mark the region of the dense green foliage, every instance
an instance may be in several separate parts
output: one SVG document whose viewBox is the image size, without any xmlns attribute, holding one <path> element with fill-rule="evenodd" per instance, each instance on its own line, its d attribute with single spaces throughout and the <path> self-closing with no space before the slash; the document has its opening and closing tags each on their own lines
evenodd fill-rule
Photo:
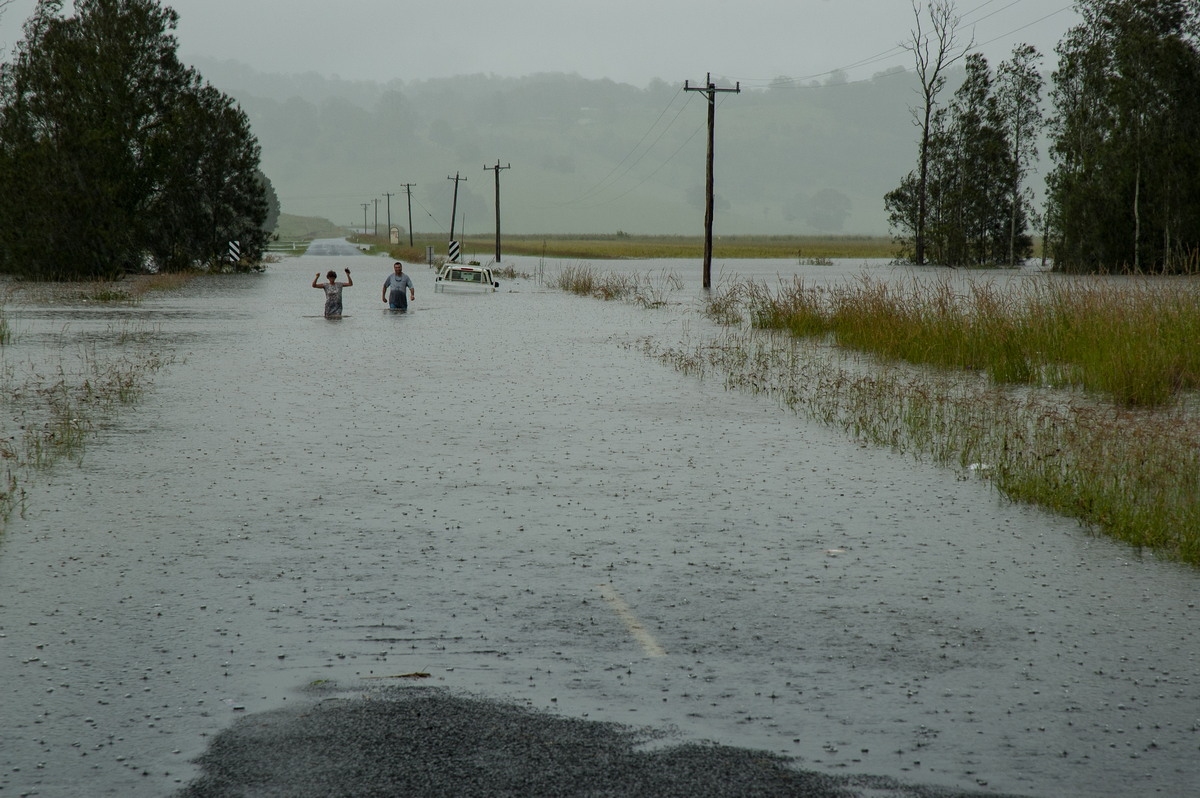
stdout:
<svg viewBox="0 0 1200 798">
<path fill-rule="evenodd" d="M 0 65 L 0 270 L 37 278 L 106 277 L 143 269 L 174 270 L 224 263 L 230 240 L 240 242 L 243 266 L 258 261 L 266 236 L 263 230 L 268 211 L 264 179 L 259 171 L 259 147 L 244 113 L 231 100 L 178 61 L 174 36 L 177 14 L 154 0 L 75 0 L 75 17 L 64 17 L 61 0 L 41 0 L 27 22 L 13 62 Z"/>
<path fill-rule="evenodd" d="M 1200 6 L 1193 0 L 1076 0 L 1082 21 L 1058 44 L 1059 66 L 1054 74 L 1053 171 L 1049 179 L 1049 244 L 1058 269 L 1074 272 L 1117 271 L 1194 271 L 1200 264 L 1200 140 L 1195 135 L 1200 126 Z"/>
<path fill-rule="evenodd" d="M 1028 232 L 1028 191 L 1022 186 L 1034 155 L 1031 142 L 1039 115 L 1035 111 L 1041 84 L 1032 65 L 1037 52 L 1025 45 L 993 75 L 984 56 L 972 52 L 965 60 L 966 75 L 948 107 L 933 111 L 920 169 L 906 176 L 899 187 L 885 195 L 885 208 L 903 258 L 912 262 L 959 266 L 1011 264 L 1032 254 L 1032 239 Z"/>
</svg>

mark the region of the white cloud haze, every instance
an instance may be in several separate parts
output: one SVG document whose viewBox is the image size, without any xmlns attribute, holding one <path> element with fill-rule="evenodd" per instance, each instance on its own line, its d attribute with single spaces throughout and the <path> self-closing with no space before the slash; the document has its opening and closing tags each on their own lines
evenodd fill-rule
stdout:
<svg viewBox="0 0 1200 798">
<path fill-rule="evenodd" d="M 656 79 L 674 88 L 701 83 L 709 71 L 720 85 L 762 90 L 781 75 L 801 84 L 826 81 L 835 69 L 850 81 L 868 81 L 877 73 L 913 66 L 903 46 L 915 24 L 911 0 L 748 0 L 737 5 L 709 0 L 509 0 L 357 0 L 177 0 L 179 55 L 225 92 L 245 94 L 263 147 L 263 168 L 274 182 L 286 212 L 352 222 L 361 203 L 406 183 L 418 183 L 422 201 L 443 215 L 450 204 L 445 176 L 466 167 L 479 179 L 465 185 L 463 201 L 476 225 L 489 216 L 490 196 L 480 167 L 496 158 L 522 160 L 508 178 L 506 214 L 512 230 L 546 232 L 605 230 L 669 233 L 695 231 L 703 187 L 703 111 L 677 115 L 685 98 L 638 99 Z M 845 232 L 886 233 L 882 198 L 912 167 L 911 83 L 900 79 L 887 95 L 853 92 L 866 100 L 847 108 L 828 95 L 819 109 L 805 91 L 791 92 L 777 114 L 751 112 L 749 98 L 729 107 L 745 109 L 720 121 L 720 228 L 729 233 L 794 232 L 813 228 L 819 197 L 836 196 L 845 208 Z M 545 128 L 537 142 L 511 117 L 500 125 L 477 124 L 471 115 L 491 99 L 478 93 L 455 108 L 437 107 L 419 81 L 468 75 L 526 78 L 543 72 L 625 83 L 603 147 L 587 136 L 590 108 L 577 108 L 578 124 Z M 1070 0 L 959 0 L 961 44 L 973 39 L 995 67 L 1019 44 L 1032 43 L 1044 55 L 1043 69 L 1054 67 L 1054 46 L 1077 20 Z M 12 48 L 37 0 L 14 0 L 0 16 L 0 46 Z M 521 94 L 521 114 L 560 119 L 570 102 L 549 88 L 530 105 Z M 403 119 L 381 106 L 382 83 L 409 83 L 396 109 L 415 103 Z M 284 110 L 294 90 L 316 104 L 293 122 Z M 346 119 L 326 125 L 318 107 L 333 95 Z M 318 149 L 292 149 L 296 129 L 310 131 Z M 390 148 L 388 130 L 419 137 L 403 148 Z M 637 155 L 639 134 L 653 128 Z M 485 81 L 463 81 L 486 93 Z M 310 77 L 267 81 L 269 75 Z M 409 131 L 408 118 L 423 128 Z"/>
</svg>

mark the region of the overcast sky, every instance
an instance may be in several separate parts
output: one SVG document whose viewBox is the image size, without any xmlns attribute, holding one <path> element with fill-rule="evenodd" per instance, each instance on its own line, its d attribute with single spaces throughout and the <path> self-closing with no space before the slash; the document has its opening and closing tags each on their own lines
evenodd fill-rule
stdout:
<svg viewBox="0 0 1200 798">
<path fill-rule="evenodd" d="M 543 72 L 575 73 L 585 78 L 606 78 L 643 87 L 656 77 L 668 82 L 703 81 L 706 72 L 753 89 L 780 75 L 798 80 L 823 79 L 832 70 L 843 69 L 853 81 L 896 66 L 911 67 L 911 57 L 897 46 L 909 38 L 914 22 L 911 0 L 743 0 L 739 4 L 709 0 L 310 0 L 177 0 L 166 3 L 181 15 L 177 31 L 181 57 L 199 56 L 240 61 L 262 72 L 317 73 L 351 79 L 408 81 L 467 74 L 520 76 Z M 1021 41 L 1037 46 L 1052 67 L 1054 45 L 1077 19 L 1070 0 L 959 0 L 956 7 L 963 21 L 962 38 L 973 38 L 995 66 Z M 37 0 L 13 0 L 0 18 L 0 43 L 6 51 L 20 39 L 20 27 Z"/>
</svg>

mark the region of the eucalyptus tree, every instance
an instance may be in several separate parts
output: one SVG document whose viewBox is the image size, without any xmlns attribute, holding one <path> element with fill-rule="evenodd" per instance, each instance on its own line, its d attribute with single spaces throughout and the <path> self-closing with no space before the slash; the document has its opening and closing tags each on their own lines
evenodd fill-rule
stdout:
<svg viewBox="0 0 1200 798">
<path fill-rule="evenodd" d="M 146 155 L 147 167 L 155 179 L 146 198 L 147 248 L 156 267 L 167 270 L 185 269 L 199 262 L 228 263 L 229 242 L 238 241 L 242 256 L 238 261 L 256 260 L 265 242 L 263 231 L 268 211 L 263 176 L 259 170 L 259 146 L 250 132 L 247 116 L 217 89 L 201 83 L 198 75 L 188 70 L 188 84 L 163 115 L 164 124 L 148 137 Z"/>
<path fill-rule="evenodd" d="M 173 268 L 220 260 L 230 239 L 239 239 L 248 258 L 256 258 L 266 240 L 261 228 L 266 212 L 264 192 L 257 178 L 258 148 L 243 114 L 178 60 L 173 34 L 178 15 L 154 0 L 74 0 L 74 17 L 64 17 L 62 0 L 38 0 L 12 62 L 0 65 L 0 270 L 42 277 L 109 276 L 146 267 Z"/>
<path fill-rule="evenodd" d="M 1012 148 L 1008 137 L 1009 124 L 1003 115 L 995 90 L 994 80 L 985 56 L 973 52 L 965 58 L 964 77 L 947 108 L 940 108 L 932 115 L 926 155 L 925 195 L 927 199 L 924 240 L 926 261 L 948 266 L 1001 264 L 1009 260 L 1010 227 L 1013 215 L 1010 179 L 1013 172 Z M 893 229 L 916 230 L 920 191 L 917 173 L 909 173 L 901 187 L 884 197 Z M 1024 257 L 1031 248 L 1023 214 L 1016 214 L 1019 222 L 1014 248 Z"/>
<path fill-rule="evenodd" d="M 1056 165 L 1048 180 L 1052 243 L 1056 269 L 1072 271 L 1170 271 L 1200 267 L 1200 144 L 1194 133 L 1200 126 L 1200 6 L 1193 0 L 1076 0 L 1080 21 L 1058 45 L 1059 65 L 1053 76 L 1054 120 L 1052 154 Z"/>
<path fill-rule="evenodd" d="M 1038 66 L 1041 56 L 1033 45 L 1023 44 L 1014 48 L 1010 59 L 1001 63 L 997 69 L 996 84 L 996 100 L 998 112 L 1005 125 L 1010 151 L 1010 174 L 1007 182 L 1010 199 L 1008 250 L 1008 265 L 1015 267 L 1019 258 L 1029 255 L 1028 251 L 1023 252 L 1018 244 L 1019 231 L 1032 215 L 1033 203 L 1032 190 L 1024 183 L 1038 157 L 1037 138 L 1043 120 L 1041 94 L 1044 82 Z"/>
<path fill-rule="evenodd" d="M 956 91 L 950 106 L 943 135 L 947 141 L 935 151 L 947 162 L 939 169 L 945 176 L 946 184 L 938 193 L 944 208 L 940 232 L 942 256 L 939 262 L 949 265 L 993 265 L 1002 261 L 1008 215 L 1007 175 L 1011 172 L 1008 142 L 992 85 L 992 76 L 986 59 L 981 53 L 972 53 L 966 57 L 964 81 Z"/>
</svg>

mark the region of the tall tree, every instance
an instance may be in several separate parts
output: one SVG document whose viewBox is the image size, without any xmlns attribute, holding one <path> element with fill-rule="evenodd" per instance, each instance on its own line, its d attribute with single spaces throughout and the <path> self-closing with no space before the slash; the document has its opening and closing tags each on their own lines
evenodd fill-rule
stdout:
<svg viewBox="0 0 1200 798">
<path fill-rule="evenodd" d="M 1001 63 L 997 70 L 996 93 L 998 112 L 1005 125 L 1010 151 L 1011 171 L 1007 181 L 1010 199 L 1008 250 L 1009 265 L 1015 267 L 1021 254 L 1018 244 L 1019 221 L 1032 209 L 1032 192 L 1024 183 L 1038 157 L 1037 135 L 1042 123 L 1041 93 L 1044 82 L 1037 66 L 1041 56 L 1033 45 L 1023 44 L 1014 48 L 1011 58 Z"/>
<path fill-rule="evenodd" d="M 1200 6 L 1193 0 L 1076 0 L 1081 23 L 1070 30 L 1057 49 L 1061 61 L 1054 75 L 1053 170 L 1048 180 L 1052 243 L 1056 269 L 1071 271 L 1172 271 L 1200 266 L 1200 144 L 1193 133 L 1200 124 Z"/>
<path fill-rule="evenodd" d="M 935 112 L 927 150 L 925 252 L 929 262 L 952 266 L 994 265 L 1007 262 L 1012 214 L 1009 178 L 1013 171 L 1007 123 L 1002 114 L 994 89 L 994 80 L 986 59 L 980 52 L 966 56 L 964 78 L 948 107 Z M 916 174 L 910 174 L 902 187 L 884 197 L 893 227 L 915 226 L 918 191 Z M 1031 247 L 1023 215 L 1018 214 L 1017 249 L 1023 257 Z"/>
<path fill-rule="evenodd" d="M 244 258 L 260 254 L 262 243 L 252 233 L 265 224 L 268 209 L 265 191 L 258 166 L 259 150 L 244 113 L 215 88 L 201 84 L 198 76 L 189 72 L 191 83 L 167 112 L 164 125 L 149 138 L 148 164 L 155 179 L 147 200 L 148 235 L 145 241 L 158 267 L 169 270 L 186 268 L 198 260 L 216 262 L 226 257 L 230 241 L 238 241 Z"/>
<path fill-rule="evenodd" d="M 929 18 L 927 24 L 922 17 L 922 12 L 916 1 L 912 0 L 915 23 L 909 39 L 900 45 L 912 54 L 919 84 L 919 104 L 911 109 L 914 121 L 919 131 L 919 149 L 916 182 L 916 225 L 913 258 L 918 265 L 925 264 L 926 248 L 926 225 L 928 210 L 928 181 L 930 148 L 935 122 L 937 99 L 945 85 L 947 70 L 966 55 L 972 43 L 960 46 L 957 32 L 960 23 L 953 0 L 928 0 L 925 10 Z"/>
<path fill-rule="evenodd" d="M 965 79 L 955 93 L 949 112 L 946 134 L 948 140 L 941 149 L 950 181 L 941 193 L 948 217 L 943 236 L 945 242 L 942 263 L 953 265 L 991 265 L 1001 261 L 1008 204 L 1006 178 L 1010 170 L 1007 141 L 992 87 L 992 76 L 986 59 L 980 52 L 967 55 Z"/>
<path fill-rule="evenodd" d="M 264 243 L 265 195 L 257 178 L 258 148 L 243 114 L 227 99 L 178 61 L 173 34 L 178 15 L 155 0 L 75 0 L 73 17 L 63 17 L 63 0 L 39 0 L 12 63 L 0 65 L 0 269 L 42 277 L 109 276 L 150 266 L 172 268 L 219 261 L 230 239 L 241 240 L 245 254 L 256 259 Z"/>
</svg>

